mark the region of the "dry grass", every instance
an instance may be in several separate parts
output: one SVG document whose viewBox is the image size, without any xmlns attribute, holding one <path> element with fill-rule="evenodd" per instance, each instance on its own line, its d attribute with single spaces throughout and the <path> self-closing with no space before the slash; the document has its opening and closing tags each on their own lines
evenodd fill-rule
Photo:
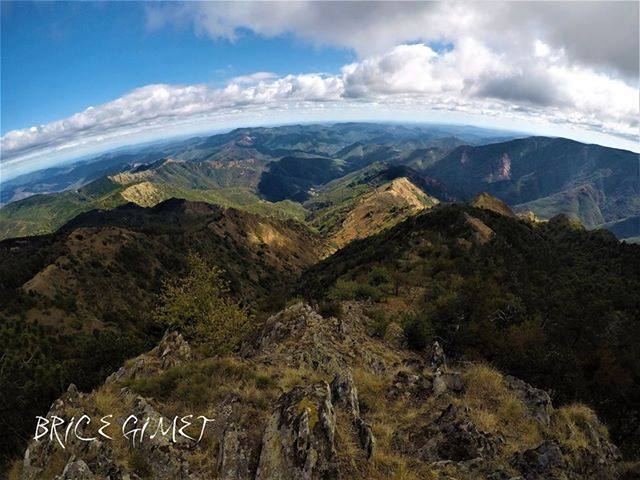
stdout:
<svg viewBox="0 0 640 480">
<path fill-rule="evenodd" d="M 263 372 L 266 375 L 271 375 L 271 378 L 274 378 L 282 391 L 288 391 L 297 386 L 305 386 L 322 380 L 329 381 L 332 379 L 328 379 L 318 371 L 312 369 L 305 365 L 304 365 L 296 369 L 289 367 L 279 367 L 270 369 Z"/>
<path fill-rule="evenodd" d="M 7 480 L 21 480 L 22 472 L 22 465 L 23 463 L 21 459 L 17 459 L 12 462 L 10 467 L 7 473 Z"/>
<path fill-rule="evenodd" d="M 68 461 L 70 454 L 66 452 L 61 449 L 56 448 L 53 454 L 49 458 L 46 465 L 39 478 L 43 480 L 52 480 L 61 474 Z"/>
<path fill-rule="evenodd" d="M 394 371 L 382 376 L 362 368 L 358 368 L 353 371 L 354 382 L 358 390 L 358 398 L 366 408 L 365 419 L 370 424 L 376 439 L 376 445 L 373 458 L 368 464 L 369 470 L 354 478 L 366 478 L 372 480 L 386 480 L 390 479 L 405 480 L 433 480 L 437 478 L 429 467 L 401 454 L 393 444 L 394 436 L 399 425 L 405 425 L 417 422 L 427 405 L 423 403 L 418 406 L 409 406 L 406 401 L 400 400 L 393 401 L 386 398 L 387 389 L 392 382 Z"/>
<path fill-rule="evenodd" d="M 194 474 L 199 475 L 203 478 L 209 478 L 216 479 L 218 474 L 217 470 L 219 445 L 219 441 L 211 436 L 205 435 L 202 440 L 198 445 L 198 448 L 189 452 L 187 456 L 191 470 Z"/>
<path fill-rule="evenodd" d="M 556 409 L 552 414 L 550 430 L 551 435 L 557 439 L 559 443 L 573 451 L 587 447 L 592 443 L 589 430 L 593 428 L 600 434 L 608 439 L 608 432 L 605 426 L 600 423 L 595 413 L 588 406 L 579 403 L 575 403 Z"/>
<path fill-rule="evenodd" d="M 530 415 L 525 404 L 518 398 L 516 394 L 508 389 L 500 372 L 485 364 L 475 364 L 468 367 L 463 373 L 463 377 L 466 387 L 465 392 L 461 400 L 464 405 L 470 408 L 470 417 L 478 429 L 494 434 L 500 434 L 509 440 L 507 444 L 510 451 L 514 451 L 526 448 L 532 448 L 538 445 L 541 439 L 540 427 Z"/>
<path fill-rule="evenodd" d="M 387 387 L 390 383 L 389 379 L 366 370 L 360 368 L 353 371 L 353 376 L 354 382 L 357 387 L 359 400 L 365 404 L 372 414 L 386 410 L 386 404 L 385 395 Z"/>
<path fill-rule="evenodd" d="M 114 385 L 106 384 L 92 394 L 92 403 L 96 410 L 96 417 L 101 418 L 107 415 L 114 415 L 108 420 L 112 423 L 104 429 L 105 433 L 112 438 L 111 443 L 117 462 L 123 465 L 129 465 L 131 461 L 131 448 L 128 442 L 123 436 L 121 430 L 122 423 L 130 413 L 130 406 L 125 398 Z"/>
</svg>

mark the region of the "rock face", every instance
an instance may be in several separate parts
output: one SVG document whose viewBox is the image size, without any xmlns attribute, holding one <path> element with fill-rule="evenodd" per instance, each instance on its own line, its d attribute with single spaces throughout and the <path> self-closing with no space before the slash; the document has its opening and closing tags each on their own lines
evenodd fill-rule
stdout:
<svg viewBox="0 0 640 480">
<path fill-rule="evenodd" d="M 329 387 L 326 382 L 320 382 L 305 388 L 297 387 L 282 397 L 265 430 L 259 464 L 256 474 L 256 480 L 308 480 L 325 479 L 329 480 L 339 478 L 335 445 L 335 437 L 336 421 Z"/>
<path fill-rule="evenodd" d="M 31 441 L 19 466 L 21 480 L 54 479 L 165 480 L 316 480 L 390 478 L 408 471 L 415 478 L 556 480 L 618 479 L 620 456 L 595 416 L 585 407 L 554 409 L 548 394 L 518 379 L 490 371 L 494 382 L 474 380 L 474 368 L 451 365 L 438 341 L 419 354 L 402 349 L 395 341 L 368 336 L 367 304 L 345 302 L 338 317 L 324 317 L 307 304 L 297 303 L 268 319 L 260 332 L 244 345 L 240 354 L 222 358 L 200 358 L 178 333 L 167 333 L 157 347 L 127 363 L 94 392 L 81 394 L 73 385 L 53 404 L 47 417 L 54 415 L 67 419 L 84 411 L 95 418 L 114 408 L 119 422 L 129 414 L 151 419 L 151 425 L 190 408 L 189 413 L 206 412 L 213 422 L 201 442 L 161 435 L 133 445 L 103 438 L 87 443 L 71 438 L 63 451 L 54 441 Z"/>
</svg>

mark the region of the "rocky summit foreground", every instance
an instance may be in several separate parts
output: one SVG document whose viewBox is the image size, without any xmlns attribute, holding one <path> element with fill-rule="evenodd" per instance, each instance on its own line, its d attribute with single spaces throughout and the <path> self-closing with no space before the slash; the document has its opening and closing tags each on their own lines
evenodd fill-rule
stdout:
<svg viewBox="0 0 640 480">
<path fill-rule="evenodd" d="M 390 324 L 383 339 L 376 337 L 368 304 L 362 302 L 344 302 L 330 311 L 298 302 L 268 319 L 260 330 L 233 355 L 204 358 L 177 333 L 167 333 L 156 348 L 128 362 L 91 393 L 81 393 L 73 386 L 53 404 L 47 418 L 55 415 L 67 420 L 83 413 L 97 419 L 112 414 L 114 420 L 107 432 L 112 438 L 87 442 L 70 435 L 63 450 L 54 440 L 31 441 L 22 460 L 14 465 L 11 475 L 25 480 L 50 479 L 254 479 L 260 480 L 301 479 L 615 479 L 621 476 L 620 456 L 603 425 L 588 407 L 576 404 L 554 408 L 547 393 L 511 376 L 504 376 L 485 364 L 448 364 L 446 354 L 437 342 L 421 354 L 406 350 L 400 325 Z M 213 418 L 200 442 L 181 437 L 174 441 L 162 435 L 136 442 L 117 434 L 122 422 L 131 414 L 156 422 L 186 413 Z"/>
</svg>

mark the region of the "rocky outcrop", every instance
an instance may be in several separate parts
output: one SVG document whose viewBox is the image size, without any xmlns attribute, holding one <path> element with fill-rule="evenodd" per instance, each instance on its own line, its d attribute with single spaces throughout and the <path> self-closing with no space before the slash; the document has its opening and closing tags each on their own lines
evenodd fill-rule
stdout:
<svg viewBox="0 0 640 480">
<path fill-rule="evenodd" d="M 550 396 L 543 390 L 535 388 L 523 381 L 511 376 L 505 376 L 504 379 L 507 386 L 518 395 L 518 396 L 528 408 L 533 417 L 544 426 L 548 426 L 550 422 L 550 415 L 552 410 L 552 406 Z"/>
<path fill-rule="evenodd" d="M 618 479 L 620 455 L 596 417 L 585 407 L 554 410 L 548 394 L 514 377 L 504 376 L 488 367 L 476 368 L 448 363 L 444 349 L 437 341 L 420 354 L 404 350 L 390 341 L 367 335 L 366 305 L 346 301 L 335 316 L 324 317 L 309 305 L 297 303 L 268 319 L 260 333 L 244 346 L 240 355 L 215 360 L 199 358 L 178 333 L 167 333 L 155 349 L 130 361 L 96 391 L 82 394 L 73 385 L 52 405 L 49 414 L 68 419 L 82 411 L 93 416 L 103 415 L 106 408 L 118 410 L 119 423 L 129 413 L 156 425 L 177 404 L 192 408 L 191 396 L 213 420 L 209 434 L 202 443 L 161 435 L 132 445 L 103 439 L 87 443 L 71 438 L 63 451 L 52 441 L 31 441 L 21 464 L 21 480 L 52 478 L 63 480 L 138 480 L 146 477 L 161 480 L 203 480 L 210 477 L 225 480 L 311 480 L 391 478 L 400 463 L 417 478 L 470 478 L 538 480 Z M 153 384 L 165 385 L 156 398 L 143 396 L 136 389 Z M 492 386 L 484 389 L 472 372 L 484 372 Z M 176 375 L 193 375 L 194 386 L 184 377 L 179 387 Z M 513 413 L 514 428 L 499 417 Z"/>
<path fill-rule="evenodd" d="M 133 359 L 128 361 L 116 372 L 108 377 L 106 381 L 108 383 L 121 382 L 143 377 L 150 377 L 170 368 L 184 364 L 192 359 L 192 355 L 191 348 L 179 332 L 167 332 L 157 346 L 150 351 Z"/>
<path fill-rule="evenodd" d="M 264 433 L 260 458 L 255 478 L 259 480 L 329 480 L 339 478 L 335 440 L 336 422 L 329 385 L 324 381 L 305 388 L 297 387 L 283 396 L 268 423 Z"/>
<path fill-rule="evenodd" d="M 302 303 L 295 304 L 268 319 L 253 346 L 243 349 L 243 355 L 268 364 L 277 364 L 294 368 L 309 366 L 326 374 L 331 378 L 337 372 L 347 371 L 354 362 L 362 363 L 372 370 L 378 372 L 386 371 L 389 358 L 399 362 L 401 358 L 392 352 L 381 352 L 372 341 L 365 327 L 367 319 L 362 306 L 356 302 L 345 302 L 340 317 L 324 318 L 309 305 Z"/>
</svg>

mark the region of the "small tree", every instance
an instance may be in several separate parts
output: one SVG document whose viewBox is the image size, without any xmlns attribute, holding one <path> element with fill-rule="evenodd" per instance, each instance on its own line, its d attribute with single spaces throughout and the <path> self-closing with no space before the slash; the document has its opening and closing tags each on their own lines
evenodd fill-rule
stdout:
<svg viewBox="0 0 640 480">
<path fill-rule="evenodd" d="M 234 349 L 249 331 L 251 318 L 246 310 L 230 297 L 228 283 L 224 278 L 223 270 L 215 266 L 209 266 L 202 257 L 195 253 L 188 253 L 188 260 L 191 270 L 184 278 L 165 280 L 155 312 L 156 319 L 163 326 L 179 330 L 188 340 L 203 347 L 208 354 L 224 354 Z"/>
</svg>

